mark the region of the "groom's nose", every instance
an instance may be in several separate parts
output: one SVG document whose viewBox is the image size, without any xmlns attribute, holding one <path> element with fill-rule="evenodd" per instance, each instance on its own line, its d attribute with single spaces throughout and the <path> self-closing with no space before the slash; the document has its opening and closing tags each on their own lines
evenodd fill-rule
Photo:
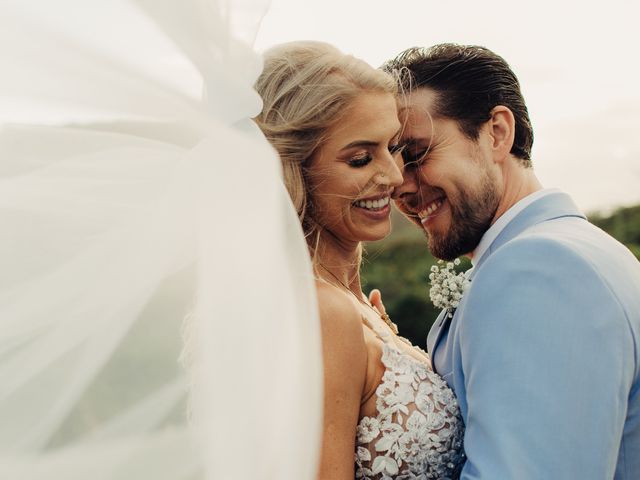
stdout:
<svg viewBox="0 0 640 480">
<path fill-rule="evenodd" d="M 417 169 L 413 168 L 409 168 L 405 167 L 402 171 L 402 183 L 394 189 L 392 196 L 393 200 L 398 200 L 404 197 L 410 196 L 418 192 L 419 184 L 417 174 Z"/>
</svg>

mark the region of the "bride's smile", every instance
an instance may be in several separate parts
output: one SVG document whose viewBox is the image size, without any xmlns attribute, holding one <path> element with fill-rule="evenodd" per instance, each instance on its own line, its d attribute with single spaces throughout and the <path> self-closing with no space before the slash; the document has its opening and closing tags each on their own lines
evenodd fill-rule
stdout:
<svg viewBox="0 0 640 480">
<path fill-rule="evenodd" d="M 402 182 L 400 149 L 397 145 L 400 127 L 394 96 L 387 93 L 372 92 L 364 94 L 355 101 L 327 132 L 327 141 L 320 147 L 311 161 L 310 172 L 312 205 L 318 222 L 339 239 L 352 242 L 380 240 L 390 233 L 390 197 L 394 188 Z"/>
<path fill-rule="evenodd" d="M 390 194 L 386 194 L 382 196 L 372 197 L 364 199 L 360 199 L 353 202 L 353 206 L 363 209 L 370 214 L 375 214 L 383 218 L 381 214 L 384 214 L 385 218 L 389 214 L 390 210 L 389 206 L 390 200 Z"/>
<path fill-rule="evenodd" d="M 391 232 L 390 201 L 403 183 L 403 124 L 398 114 L 398 86 L 394 77 L 320 42 L 292 42 L 268 51 L 264 71 L 256 85 L 266 104 L 256 122 L 280 153 L 287 187 L 298 213 L 313 263 L 322 334 L 324 378 L 323 436 L 318 480 L 365 478 L 456 478 L 463 462 L 462 441 L 463 426 L 457 403 L 445 382 L 432 371 L 428 355 L 417 350 L 398 336 L 399 330 L 382 306 L 374 307 L 375 296 L 368 299 L 363 291 L 360 276 L 364 242 L 381 240 Z"/>
</svg>

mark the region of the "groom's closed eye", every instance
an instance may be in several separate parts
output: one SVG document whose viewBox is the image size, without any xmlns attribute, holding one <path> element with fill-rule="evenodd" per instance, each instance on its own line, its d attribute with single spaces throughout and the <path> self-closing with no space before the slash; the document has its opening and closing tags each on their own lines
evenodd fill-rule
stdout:
<svg viewBox="0 0 640 480">
<path fill-rule="evenodd" d="M 416 168 L 420 166 L 423 162 L 425 158 L 429 151 L 429 148 L 422 147 L 408 142 L 402 152 L 402 156 L 405 168 Z"/>
</svg>

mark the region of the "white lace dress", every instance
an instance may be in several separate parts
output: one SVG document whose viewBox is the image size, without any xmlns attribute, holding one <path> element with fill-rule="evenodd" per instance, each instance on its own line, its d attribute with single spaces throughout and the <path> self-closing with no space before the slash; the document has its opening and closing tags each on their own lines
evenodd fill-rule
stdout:
<svg viewBox="0 0 640 480">
<path fill-rule="evenodd" d="M 377 416 L 363 417 L 358 424 L 355 459 L 357 479 L 367 480 L 452 479 L 458 478 L 464 461 L 464 455 L 462 445 L 463 425 L 456 399 L 442 378 L 432 371 L 430 366 L 398 348 L 386 332 L 377 332 L 384 342 L 381 360 L 386 370 L 376 391 L 376 402 Z"/>
</svg>

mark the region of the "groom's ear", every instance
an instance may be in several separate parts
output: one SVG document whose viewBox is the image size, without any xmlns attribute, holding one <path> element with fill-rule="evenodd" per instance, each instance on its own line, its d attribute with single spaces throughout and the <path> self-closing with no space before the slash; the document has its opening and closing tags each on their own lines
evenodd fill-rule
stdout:
<svg viewBox="0 0 640 480">
<path fill-rule="evenodd" d="M 515 119 L 511 110 L 507 106 L 498 105 L 491 110 L 491 117 L 488 123 L 494 160 L 499 163 L 504 161 L 509 156 L 514 142 L 515 132 Z"/>
</svg>

